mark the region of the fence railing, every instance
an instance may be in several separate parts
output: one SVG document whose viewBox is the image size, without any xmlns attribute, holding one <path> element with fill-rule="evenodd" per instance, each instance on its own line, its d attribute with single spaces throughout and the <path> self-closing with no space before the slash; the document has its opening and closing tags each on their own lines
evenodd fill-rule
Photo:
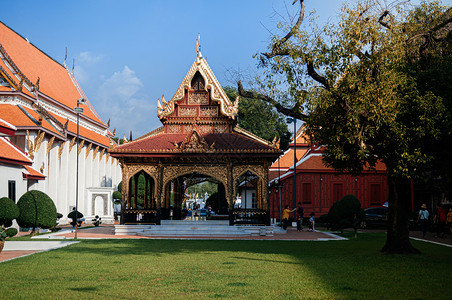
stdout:
<svg viewBox="0 0 452 300">
<path fill-rule="evenodd" d="M 270 213 L 268 210 L 256 209 L 235 209 L 229 212 L 229 216 L 230 216 L 229 220 L 230 225 L 261 225 L 270 226 Z"/>
</svg>

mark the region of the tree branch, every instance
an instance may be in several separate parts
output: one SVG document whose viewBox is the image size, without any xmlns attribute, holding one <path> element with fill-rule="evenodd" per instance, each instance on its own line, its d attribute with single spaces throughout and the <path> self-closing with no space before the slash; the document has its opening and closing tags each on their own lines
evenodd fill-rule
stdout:
<svg viewBox="0 0 452 300">
<path fill-rule="evenodd" d="M 257 99 L 261 100 L 270 104 L 274 106 L 277 110 L 279 112 L 287 116 L 288 116 L 301 120 L 306 120 L 307 116 L 297 110 L 296 110 L 282 106 L 279 102 L 269 96 L 258 93 L 257 92 L 244 90 L 243 86 L 240 80 L 237 83 L 239 95 L 246 98 Z"/>
<path fill-rule="evenodd" d="M 389 11 L 387 10 L 385 10 L 378 20 L 379 24 L 380 24 L 385 27 L 389 29 L 391 28 L 389 24 L 383 21 L 384 18 L 388 15 L 389 15 Z"/>
<path fill-rule="evenodd" d="M 307 67 L 308 75 L 316 81 L 323 85 L 327 90 L 330 90 L 330 86 L 328 80 L 324 77 L 320 75 L 315 71 L 313 62 L 312 61 L 308 61 L 307 63 Z"/>
<path fill-rule="evenodd" d="M 282 38 L 278 41 L 273 44 L 271 52 L 262 53 L 262 55 L 266 56 L 268 60 L 269 59 L 275 56 L 282 55 L 289 55 L 288 51 L 281 48 L 285 42 L 291 38 L 296 32 L 300 26 L 304 18 L 305 9 L 304 0 L 298 0 L 300 1 L 300 5 L 301 7 L 299 17 L 297 21 L 288 33 Z M 294 4 L 298 1 L 296 0 L 291 4 Z"/>
</svg>

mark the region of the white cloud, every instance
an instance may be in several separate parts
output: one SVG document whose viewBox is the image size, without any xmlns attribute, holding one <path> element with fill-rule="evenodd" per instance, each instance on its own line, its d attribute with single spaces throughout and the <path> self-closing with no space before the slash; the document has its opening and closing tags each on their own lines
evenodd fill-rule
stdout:
<svg viewBox="0 0 452 300">
<path fill-rule="evenodd" d="M 100 61 L 102 60 L 103 56 L 94 54 L 88 51 L 84 51 L 79 54 L 77 58 L 81 64 L 85 65 L 86 66 L 90 66 L 94 65 Z"/>
<path fill-rule="evenodd" d="M 80 83 L 84 84 L 88 82 L 90 78 L 90 74 L 92 73 L 92 68 L 103 59 L 103 55 L 94 54 L 88 51 L 80 52 L 75 59 L 74 74 L 77 80 Z"/>
<path fill-rule="evenodd" d="M 156 128 L 149 123 L 149 117 L 156 118 L 155 105 L 149 101 L 148 96 L 142 92 L 143 85 L 141 81 L 136 75 L 134 71 L 127 66 L 124 66 L 123 70 L 115 72 L 109 77 L 105 79 L 98 89 L 96 97 L 96 109 L 105 121 L 111 118 L 110 128 L 116 128 L 116 136 L 122 137 L 123 133 L 129 138 L 129 133 L 132 129 L 134 139 Z"/>
</svg>

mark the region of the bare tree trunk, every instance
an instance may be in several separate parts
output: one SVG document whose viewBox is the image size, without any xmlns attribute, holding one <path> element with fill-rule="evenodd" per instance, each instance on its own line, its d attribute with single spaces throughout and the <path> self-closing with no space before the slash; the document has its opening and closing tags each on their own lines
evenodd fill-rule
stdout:
<svg viewBox="0 0 452 300">
<path fill-rule="evenodd" d="M 387 236 L 386 243 L 381 251 L 389 254 L 400 253 L 411 253 L 418 254 L 421 252 L 412 246 L 409 237 L 409 221 L 410 203 L 409 190 L 407 180 L 403 180 L 388 176 L 388 181 L 389 195 L 388 200 L 389 204 Z"/>
</svg>

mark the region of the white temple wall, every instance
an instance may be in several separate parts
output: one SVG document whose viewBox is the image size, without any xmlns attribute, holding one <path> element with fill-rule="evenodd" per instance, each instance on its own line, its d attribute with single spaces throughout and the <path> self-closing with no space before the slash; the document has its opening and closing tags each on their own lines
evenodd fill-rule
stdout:
<svg viewBox="0 0 452 300">
<path fill-rule="evenodd" d="M 8 181 L 15 181 L 16 191 L 16 204 L 19 199 L 27 190 L 27 180 L 23 179 L 22 170 L 23 172 L 23 167 L 19 165 L 0 163 L 0 197 L 8 197 Z"/>
</svg>

